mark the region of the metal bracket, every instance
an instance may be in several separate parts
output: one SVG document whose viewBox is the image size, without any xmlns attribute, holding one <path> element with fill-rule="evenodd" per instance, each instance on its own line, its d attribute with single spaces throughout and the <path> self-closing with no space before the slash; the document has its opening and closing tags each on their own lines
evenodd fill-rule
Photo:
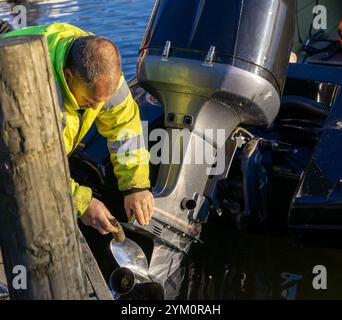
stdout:
<svg viewBox="0 0 342 320">
<path fill-rule="evenodd" d="M 203 193 L 206 198 L 212 198 L 212 194 L 215 189 L 215 184 L 220 180 L 227 179 L 236 151 L 241 148 L 254 137 L 252 133 L 241 127 L 237 127 L 226 141 L 224 146 L 225 154 L 225 169 L 223 173 L 219 175 L 211 176 L 207 183 L 204 193 Z"/>
<path fill-rule="evenodd" d="M 232 133 L 231 138 L 232 140 L 236 140 L 238 149 L 239 148 L 241 148 L 254 137 L 254 135 L 245 129 L 240 127 L 239 127 Z"/>
<path fill-rule="evenodd" d="M 202 65 L 207 66 L 213 66 L 213 63 L 216 51 L 216 47 L 215 46 L 211 46 L 209 50 L 205 59 L 205 63 Z"/>
<path fill-rule="evenodd" d="M 163 51 L 162 57 L 162 61 L 168 61 L 169 56 L 171 47 L 171 41 L 166 41 Z"/>
</svg>

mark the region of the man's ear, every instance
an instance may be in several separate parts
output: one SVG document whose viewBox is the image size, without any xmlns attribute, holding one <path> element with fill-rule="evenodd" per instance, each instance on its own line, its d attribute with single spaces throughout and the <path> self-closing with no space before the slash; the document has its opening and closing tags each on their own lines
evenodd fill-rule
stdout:
<svg viewBox="0 0 342 320">
<path fill-rule="evenodd" d="M 73 76 L 74 77 L 72 72 L 71 69 L 65 67 L 63 70 L 64 76 L 67 83 L 69 86 L 72 82 L 73 80 Z"/>
</svg>

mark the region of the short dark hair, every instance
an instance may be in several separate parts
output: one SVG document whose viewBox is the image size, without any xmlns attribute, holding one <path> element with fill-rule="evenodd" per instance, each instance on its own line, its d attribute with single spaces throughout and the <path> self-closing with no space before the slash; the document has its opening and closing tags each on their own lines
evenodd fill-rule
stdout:
<svg viewBox="0 0 342 320">
<path fill-rule="evenodd" d="M 106 75 L 113 78 L 117 71 L 121 71 L 121 60 L 119 51 L 115 44 L 107 38 L 98 36 L 85 36 L 81 37 L 78 37 L 73 43 L 69 51 L 65 64 L 66 67 L 77 73 L 84 82 L 90 85 L 94 84 L 100 76 Z"/>
</svg>

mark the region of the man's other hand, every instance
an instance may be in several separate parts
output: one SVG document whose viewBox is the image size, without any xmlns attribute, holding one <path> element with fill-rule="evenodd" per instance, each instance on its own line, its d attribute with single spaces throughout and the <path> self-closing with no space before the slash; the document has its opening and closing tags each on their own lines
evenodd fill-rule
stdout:
<svg viewBox="0 0 342 320">
<path fill-rule="evenodd" d="M 104 204 L 100 201 L 93 197 L 89 206 L 85 213 L 84 213 L 80 219 L 85 225 L 90 226 L 98 230 L 103 235 L 107 234 L 111 232 L 118 232 L 118 229 L 113 226 L 110 221 L 114 218 Z"/>
<path fill-rule="evenodd" d="M 142 225 L 148 225 L 152 216 L 153 212 L 154 204 L 154 197 L 150 191 L 144 190 L 145 191 L 136 192 L 125 196 L 124 201 L 124 205 L 129 221 L 134 213 L 138 221 Z"/>
</svg>

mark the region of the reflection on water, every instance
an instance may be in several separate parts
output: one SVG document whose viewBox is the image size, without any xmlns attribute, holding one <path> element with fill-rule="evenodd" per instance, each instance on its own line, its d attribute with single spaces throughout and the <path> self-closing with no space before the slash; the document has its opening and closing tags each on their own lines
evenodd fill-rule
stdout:
<svg viewBox="0 0 342 320">
<path fill-rule="evenodd" d="M 20 0 L 0 0 L 0 18 L 10 20 L 13 6 L 20 4 L 25 5 L 28 12 L 27 25 L 47 24 L 55 22 L 65 22 L 73 24 L 81 28 L 99 35 L 105 36 L 111 39 L 119 46 L 123 60 L 123 68 L 127 79 L 134 75 L 136 61 L 140 44 L 142 40 L 145 30 L 154 2 L 154 0 L 59 0 L 48 1 L 44 0 L 38 1 L 32 0 L 28 1 Z"/>
</svg>

